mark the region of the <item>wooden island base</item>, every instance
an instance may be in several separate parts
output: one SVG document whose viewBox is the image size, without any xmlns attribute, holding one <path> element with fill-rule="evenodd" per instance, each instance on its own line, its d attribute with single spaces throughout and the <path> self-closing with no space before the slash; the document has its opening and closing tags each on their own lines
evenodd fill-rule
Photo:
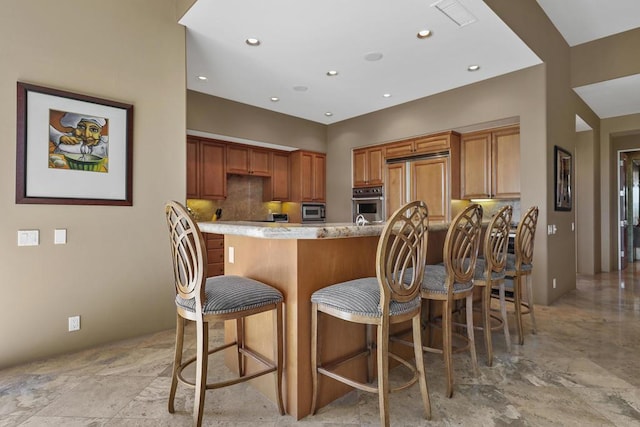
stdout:
<svg viewBox="0 0 640 427">
<path fill-rule="evenodd" d="M 310 240 L 288 239 L 265 239 L 232 235 L 225 235 L 225 254 L 229 254 L 229 248 L 233 247 L 234 263 L 230 263 L 227 255 L 225 262 L 225 274 L 246 276 L 273 286 L 283 292 L 285 301 L 284 328 L 285 343 L 284 396 L 286 412 L 298 420 L 310 414 L 312 389 L 310 360 L 311 314 L 310 296 L 314 291 L 332 284 L 361 277 L 375 276 L 375 256 L 378 240 L 376 236 Z M 364 327 L 328 317 L 322 317 L 320 326 L 331 330 L 331 340 L 321 343 L 325 360 L 333 360 L 362 346 L 365 338 Z M 248 319 L 245 325 L 248 345 L 271 358 L 273 350 L 271 313 L 265 313 Z M 350 387 L 324 376 L 320 381 L 319 397 L 319 408 L 352 390 Z M 273 377 L 267 376 L 252 380 L 253 385 L 275 402 Z M 361 380 L 366 379 L 366 364 L 353 364 L 350 370 Z M 225 333 L 235 337 L 235 328 L 226 324 Z M 227 361 L 232 366 L 232 357 Z"/>
<path fill-rule="evenodd" d="M 286 412 L 298 420 L 310 414 L 312 390 L 310 358 L 311 324 L 311 294 L 317 290 L 336 283 L 358 278 L 375 276 L 376 249 L 384 225 L 356 226 L 351 223 L 303 224 L 274 224 L 218 221 L 198 223 L 204 233 L 224 234 L 225 274 L 249 277 L 277 288 L 284 294 L 284 362 L 283 395 Z M 365 346 L 365 330 L 364 326 L 321 315 L 319 321 L 322 362 L 335 361 Z M 273 358 L 273 320 L 270 312 L 247 318 L 244 328 L 248 346 L 268 358 Z M 352 388 L 323 375 L 320 379 L 318 407 L 322 407 L 349 392 Z M 442 259 L 442 250 L 447 224 L 430 224 L 427 263 L 439 263 Z M 274 378 L 270 375 L 251 380 L 252 385 L 275 402 Z M 360 358 L 343 367 L 358 381 L 366 381 L 366 359 Z M 227 323 L 225 327 L 225 339 L 229 342 L 235 338 L 235 326 Z M 230 367 L 236 367 L 233 351 L 227 351 L 225 363 Z M 258 367 L 248 363 L 247 372 L 255 371 Z M 411 359 L 412 349 L 405 346 L 399 352 L 408 351 Z"/>
</svg>

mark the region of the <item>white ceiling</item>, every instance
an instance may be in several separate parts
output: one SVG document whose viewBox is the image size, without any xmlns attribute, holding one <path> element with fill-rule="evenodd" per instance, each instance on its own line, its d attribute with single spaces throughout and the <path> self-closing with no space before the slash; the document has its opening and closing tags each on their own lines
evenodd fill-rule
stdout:
<svg viewBox="0 0 640 427">
<path fill-rule="evenodd" d="M 305 0 L 246 0 L 242 1 L 198 0 L 179 22 L 187 27 L 187 88 L 193 90 L 325 124 L 329 124 L 431 95 L 538 64 L 541 60 L 480 0 L 406 0 L 399 2 L 384 0 L 327 0 L 320 2 Z M 640 26 L 640 0 L 537 0 L 569 44 L 581 43 Z M 632 96 L 626 88 L 628 84 L 639 87 L 637 80 L 617 82 L 627 103 L 611 101 L 611 88 L 592 85 L 578 93 L 600 117 L 611 117 L 608 103 L 616 105 L 617 110 L 640 112 L 640 96 Z M 452 13 L 469 13 L 457 21 L 476 20 L 460 26 L 439 9 Z M 419 40 L 415 35 L 422 29 L 431 29 L 432 37 Z M 260 46 L 249 46 L 244 41 L 251 36 L 261 40 Z M 366 60 L 368 54 L 381 54 L 382 58 L 376 61 Z M 468 72 L 467 66 L 480 64 L 480 71 Z M 333 77 L 326 76 L 328 70 L 337 70 L 339 74 Z M 207 76 L 207 81 L 199 80 L 197 76 Z M 270 97 L 278 97 L 280 101 L 272 102 Z"/>
</svg>

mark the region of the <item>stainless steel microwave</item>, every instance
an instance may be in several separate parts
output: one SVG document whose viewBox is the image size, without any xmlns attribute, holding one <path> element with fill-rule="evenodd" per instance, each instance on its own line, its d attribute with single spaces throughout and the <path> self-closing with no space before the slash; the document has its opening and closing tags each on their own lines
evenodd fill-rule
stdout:
<svg viewBox="0 0 640 427">
<path fill-rule="evenodd" d="M 303 223 L 316 222 L 325 222 L 325 203 L 303 203 L 301 206 L 301 215 Z"/>
</svg>

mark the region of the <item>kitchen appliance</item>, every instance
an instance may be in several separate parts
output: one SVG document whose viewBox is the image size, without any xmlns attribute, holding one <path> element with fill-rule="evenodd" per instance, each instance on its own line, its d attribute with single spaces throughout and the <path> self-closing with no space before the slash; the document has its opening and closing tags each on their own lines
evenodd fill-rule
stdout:
<svg viewBox="0 0 640 427">
<path fill-rule="evenodd" d="M 353 221 L 355 222 L 360 215 L 368 222 L 382 222 L 386 219 L 385 212 L 384 191 L 382 186 L 377 186 L 373 187 L 354 188 L 352 191 L 352 205 Z"/>
<path fill-rule="evenodd" d="M 302 223 L 325 222 L 325 203 L 301 203 L 301 213 Z"/>
<path fill-rule="evenodd" d="M 267 217 L 266 222 L 276 222 L 287 223 L 288 221 L 288 216 L 287 214 L 279 213 L 269 213 Z"/>
</svg>

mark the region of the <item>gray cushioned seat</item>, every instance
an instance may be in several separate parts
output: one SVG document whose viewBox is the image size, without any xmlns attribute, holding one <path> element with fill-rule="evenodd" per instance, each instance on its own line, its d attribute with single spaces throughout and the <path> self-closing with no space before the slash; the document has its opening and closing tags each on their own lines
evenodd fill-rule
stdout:
<svg viewBox="0 0 640 427">
<path fill-rule="evenodd" d="M 484 274 L 485 264 L 485 259 L 477 258 L 474 274 L 474 279 L 481 280 L 485 280 Z M 499 280 L 504 278 L 505 274 L 504 270 L 500 272 L 491 271 L 491 280 Z"/>
<path fill-rule="evenodd" d="M 422 286 L 422 290 L 437 293 L 445 294 L 446 292 L 445 286 L 446 274 L 446 268 L 442 263 L 437 265 L 426 265 Z M 453 294 L 463 292 L 473 287 L 473 282 L 472 281 L 465 283 L 454 283 Z"/>
<path fill-rule="evenodd" d="M 507 254 L 506 270 L 514 271 L 516 267 L 516 255 L 514 254 Z M 532 264 L 522 264 L 521 269 L 523 271 L 531 271 L 532 269 Z"/>
<path fill-rule="evenodd" d="M 379 305 L 380 299 L 380 290 L 377 278 L 373 277 L 362 278 L 336 284 L 318 290 L 312 294 L 311 299 L 313 303 L 330 307 L 348 313 L 368 317 L 381 317 L 381 310 Z M 414 299 L 406 303 L 402 303 L 395 301 L 391 301 L 390 306 L 390 315 L 397 315 L 412 311 L 422 303 L 419 296 Z"/>
<path fill-rule="evenodd" d="M 203 309 L 203 314 L 224 314 L 246 310 L 280 302 L 283 300 L 283 296 L 277 289 L 255 280 L 245 277 L 229 275 L 224 275 L 206 278 L 205 295 L 206 300 Z M 177 306 L 191 312 L 195 312 L 195 298 L 189 299 L 182 298 L 178 295 L 175 300 Z"/>
</svg>

